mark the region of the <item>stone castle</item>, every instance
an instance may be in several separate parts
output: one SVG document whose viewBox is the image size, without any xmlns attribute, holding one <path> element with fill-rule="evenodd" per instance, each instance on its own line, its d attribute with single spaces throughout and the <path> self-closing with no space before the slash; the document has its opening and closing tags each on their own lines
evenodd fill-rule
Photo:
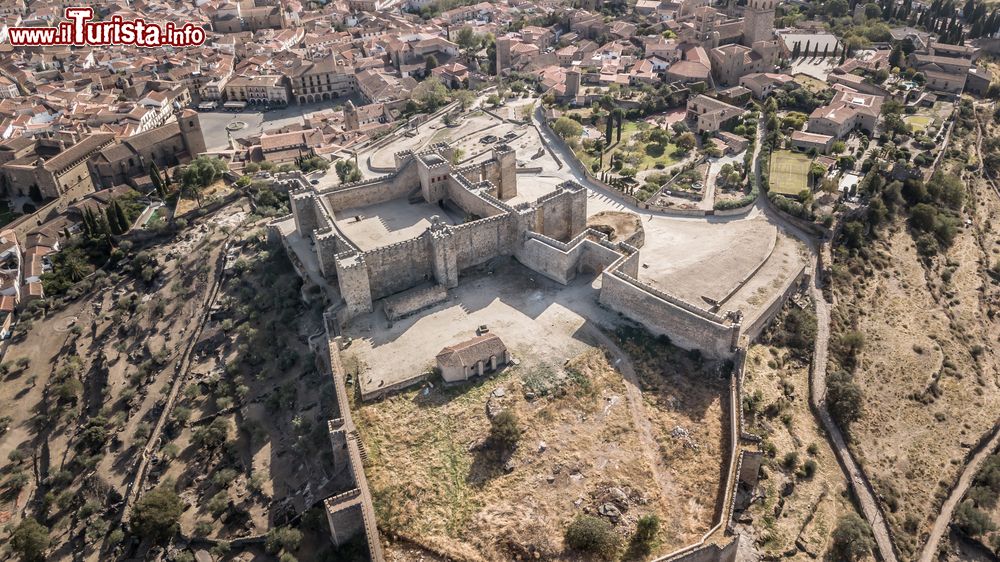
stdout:
<svg viewBox="0 0 1000 562">
<path fill-rule="evenodd" d="M 340 361 L 336 334 L 353 318 L 373 312 L 378 300 L 390 320 L 417 312 L 447 299 L 447 289 L 457 287 L 461 272 L 502 256 L 514 257 L 522 266 L 567 286 L 579 274 L 600 275 L 599 303 L 688 349 L 699 349 L 711 357 L 733 358 L 742 329 L 739 312 L 718 314 L 684 301 L 639 280 L 641 233 L 625 241 L 612 242 L 606 234 L 587 228 L 587 191 L 570 180 L 534 201 L 509 204 L 517 195 L 516 153 L 506 145 L 496 146 L 489 161 L 460 167 L 451 165 L 452 148 L 439 144 L 420 152 L 405 151 L 395 155 L 396 172 L 375 179 L 329 187 L 312 186 L 299 176 L 290 192 L 293 214 L 272 223 L 272 233 L 278 234 L 300 273 L 325 286 L 333 304 L 324 315 L 327 335 L 326 351 L 316 355 L 333 376 L 340 417 L 328 423 L 336 473 L 347 471 L 351 484 L 346 491 L 323 501 L 333 543 L 341 545 L 362 534 L 372 560 L 383 560 L 372 499 L 363 470 L 365 451 L 351 416 L 345 370 Z M 435 205 L 430 211 L 465 215 L 462 224 L 449 224 L 438 215 L 431 216 L 428 227 L 415 236 L 381 245 L 354 239 L 345 232 L 355 211 L 377 213 L 394 205 Z"/>
<path fill-rule="evenodd" d="M 395 154 L 396 171 L 389 175 L 366 181 L 324 189 L 306 188 L 292 191 L 291 200 L 297 233 L 303 238 L 312 237 L 320 270 L 329 283 L 338 287 L 344 304 L 338 316 L 342 323 L 373 310 L 373 302 L 427 283 L 454 288 L 462 271 L 500 256 L 517 255 L 527 232 L 537 232 L 556 239 L 568 240 L 584 229 L 586 220 L 586 191 L 581 187 L 568 181 L 538 201 L 511 206 L 504 202 L 517 195 L 515 152 L 505 145 L 495 147 L 490 161 L 457 168 L 450 164 L 452 149 L 444 145 L 436 145 L 429 150 L 415 153 L 409 151 Z M 451 225 L 434 216 L 429 227 L 416 237 L 364 250 L 343 231 L 336 218 L 337 212 L 399 200 L 428 203 L 455 210 L 466 217 L 466 223 Z"/>
<path fill-rule="evenodd" d="M 411 314 L 445 300 L 449 288 L 457 287 L 461 272 L 502 256 L 514 257 L 520 264 L 564 285 L 569 283 L 581 272 L 602 275 L 599 303 L 645 325 L 651 332 L 668 335 L 679 347 L 701 350 L 712 357 L 731 357 L 740 334 L 740 314 L 712 312 L 666 293 L 639 279 L 639 249 L 626 242 L 611 243 L 606 234 L 587 228 L 587 191 L 577 183 L 568 180 L 533 202 L 506 203 L 517 195 L 516 152 L 506 145 L 496 146 L 489 161 L 460 167 L 451 165 L 452 148 L 440 143 L 420 152 L 407 151 L 395 154 L 396 172 L 365 181 L 324 188 L 303 184 L 290 192 L 295 227 L 285 235 L 312 241 L 310 260 L 316 264 L 323 281 L 340 295 L 333 308 L 338 325 L 344 326 L 353 318 L 373 312 L 375 301 L 384 301 L 386 314 L 393 319 Z M 465 215 L 465 223 L 451 224 L 434 215 L 426 229 L 414 237 L 364 249 L 346 233 L 344 212 L 374 206 L 371 211 L 378 214 L 378 206 L 403 201 L 415 204 L 427 203 Z"/>
</svg>

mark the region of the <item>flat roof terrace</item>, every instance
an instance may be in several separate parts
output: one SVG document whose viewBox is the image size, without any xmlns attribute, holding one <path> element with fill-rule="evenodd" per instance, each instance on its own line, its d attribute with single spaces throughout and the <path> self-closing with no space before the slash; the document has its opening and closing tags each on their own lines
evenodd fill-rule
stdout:
<svg viewBox="0 0 1000 562">
<path fill-rule="evenodd" d="M 367 251 L 417 237 L 431 226 L 431 217 L 436 215 L 445 223 L 451 225 L 456 224 L 456 219 L 439 206 L 423 202 L 412 204 L 405 199 L 397 199 L 368 206 L 347 209 L 335 212 L 334 217 L 339 230 L 363 251 Z"/>
</svg>

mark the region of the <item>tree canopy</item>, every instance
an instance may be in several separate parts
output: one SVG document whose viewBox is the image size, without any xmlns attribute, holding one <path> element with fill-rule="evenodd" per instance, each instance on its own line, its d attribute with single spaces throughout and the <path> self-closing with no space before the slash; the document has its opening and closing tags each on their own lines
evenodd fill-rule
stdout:
<svg viewBox="0 0 1000 562">
<path fill-rule="evenodd" d="M 131 520 L 132 529 L 140 537 L 157 542 L 162 542 L 168 539 L 176 532 L 179 519 L 183 511 L 183 505 L 177 494 L 172 490 L 164 486 L 161 486 L 144 495 L 134 507 Z"/>
</svg>

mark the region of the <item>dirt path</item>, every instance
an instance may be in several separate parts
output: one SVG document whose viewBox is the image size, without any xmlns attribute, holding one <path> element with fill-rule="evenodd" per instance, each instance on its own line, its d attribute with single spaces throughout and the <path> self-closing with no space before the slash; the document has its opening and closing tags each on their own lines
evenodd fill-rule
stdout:
<svg viewBox="0 0 1000 562">
<path fill-rule="evenodd" d="M 161 433 L 171 414 L 186 380 L 194 346 L 198 341 L 211 313 L 212 306 L 217 298 L 224 277 L 223 264 L 225 257 L 225 250 L 239 228 L 233 230 L 221 243 L 221 250 L 217 253 L 214 277 L 203 302 L 202 311 L 197 326 L 192 330 L 180 360 L 175 365 L 175 370 L 168 398 L 140 456 L 139 463 L 126 493 L 124 506 L 121 512 L 121 521 L 127 524 L 131 512 L 131 508 L 141 493 L 154 451 L 159 447 Z"/>
<path fill-rule="evenodd" d="M 862 513 L 872 530 L 877 544 L 880 558 L 885 562 L 898 562 L 889 529 L 877 500 L 872 485 L 854 459 L 839 427 L 832 418 L 826 406 L 826 376 L 830 331 L 830 305 L 826 301 L 822 291 L 823 273 L 820 268 L 819 255 L 823 255 L 825 263 L 830 261 L 829 242 L 818 245 L 816 239 L 804 233 L 784 219 L 771 205 L 767 196 L 758 197 L 758 203 L 768 218 L 805 243 L 808 247 L 812 256 L 813 272 L 810 289 L 815 308 L 817 323 L 817 331 L 810 375 L 810 403 L 820 420 L 857 501 L 862 509 Z"/>
<path fill-rule="evenodd" d="M 1000 423 L 994 429 L 993 435 L 987 445 L 982 448 L 966 465 L 957 483 L 944 503 L 934 523 L 919 559 L 920 562 L 932 562 L 937 552 L 939 542 L 947 531 L 954 511 L 960 501 L 965 494 L 982 464 L 1000 445 Z"/>
<path fill-rule="evenodd" d="M 935 520 L 919 558 L 919 562 L 931 562 L 936 554 L 940 541 L 947 531 L 955 509 L 967 491 L 983 462 L 995 451 L 1000 447 L 1000 421 L 992 430 L 993 434 L 986 445 L 968 461 L 956 484 L 943 504 Z M 983 168 L 983 161 L 981 149 L 983 135 L 982 124 L 977 113 L 976 117 L 977 129 L 977 141 L 975 145 L 978 167 L 974 174 L 985 179 L 992 192 L 1000 199 L 1000 192 L 991 178 L 987 175 L 982 174 Z"/>
<path fill-rule="evenodd" d="M 662 495 L 664 500 L 675 496 L 675 486 L 672 480 L 660 454 L 660 448 L 655 438 L 639 385 L 638 377 L 628 356 L 605 334 L 599 329 L 588 324 L 586 328 L 588 334 L 596 340 L 598 344 L 608 349 L 615 358 L 614 367 L 618 368 L 622 374 L 625 383 L 628 406 L 635 425 L 638 430 L 643 452 L 647 458 L 653 477 L 660 487 Z"/>
<path fill-rule="evenodd" d="M 842 466 L 863 513 L 873 532 L 881 559 L 885 562 L 896 562 L 897 559 L 888 525 L 878 504 L 871 484 L 853 458 L 839 427 L 832 418 L 826 406 L 826 372 L 830 331 L 830 306 L 826 301 L 821 289 L 819 271 L 813 278 L 811 291 L 815 306 L 817 322 L 817 332 L 811 372 L 810 389 L 810 400 L 827 432 L 832 447 Z"/>
</svg>

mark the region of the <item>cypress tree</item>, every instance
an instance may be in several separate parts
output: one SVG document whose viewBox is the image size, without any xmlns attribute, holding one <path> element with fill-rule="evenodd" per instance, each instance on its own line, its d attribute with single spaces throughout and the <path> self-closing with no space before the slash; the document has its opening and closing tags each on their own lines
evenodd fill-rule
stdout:
<svg viewBox="0 0 1000 562">
<path fill-rule="evenodd" d="M 124 233 L 128 231 L 130 226 L 129 222 L 120 203 L 116 200 L 113 204 L 114 210 L 119 226 L 121 233 Z"/>
<path fill-rule="evenodd" d="M 91 211 L 89 208 L 85 208 L 83 214 L 83 226 L 85 235 L 89 238 L 93 236 L 95 229 L 94 219 Z"/>
<path fill-rule="evenodd" d="M 116 235 L 121 234 L 120 227 L 112 205 L 105 208 L 104 224 L 108 227 L 106 231 Z"/>
<path fill-rule="evenodd" d="M 606 119 L 606 132 L 605 134 L 607 143 L 609 146 L 612 142 L 613 124 L 613 116 L 609 113 Z"/>
<path fill-rule="evenodd" d="M 159 170 L 155 162 L 151 164 L 149 170 L 150 177 L 156 191 L 162 198 L 163 186 L 163 180 Z"/>
</svg>

